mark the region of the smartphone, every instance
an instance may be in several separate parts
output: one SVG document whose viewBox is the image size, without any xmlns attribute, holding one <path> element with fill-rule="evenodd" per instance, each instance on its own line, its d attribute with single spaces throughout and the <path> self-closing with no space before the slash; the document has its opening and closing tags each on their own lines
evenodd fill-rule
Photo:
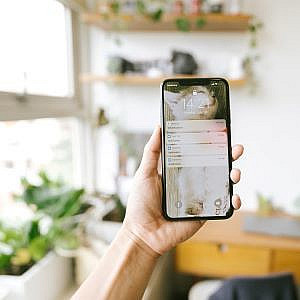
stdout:
<svg viewBox="0 0 300 300">
<path fill-rule="evenodd" d="M 174 79 L 167 79 L 161 84 L 162 96 L 161 110 L 162 136 L 162 170 L 163 192 L 162 208 L 164 216 L 169 220 L 227 219 L 233 214 L 232 197 L 232 183 L 230 179 L 230 172 L 232 168 L 229 87 L 228 82 L 222 78 L 196 78 L 190 79 L 176 78 Z"/>
</svg>

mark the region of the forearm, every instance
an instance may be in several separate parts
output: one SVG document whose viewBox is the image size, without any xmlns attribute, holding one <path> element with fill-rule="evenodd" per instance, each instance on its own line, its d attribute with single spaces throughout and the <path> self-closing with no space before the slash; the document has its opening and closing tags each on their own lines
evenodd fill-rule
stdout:
<svg viewBox="0 0 300 300">
<path fill-rule="evenodd" d="M 93 273 L 88 278 L 73 297 L 72 300 L 101 299 L 141 299 L 156 262 L 157 257 L 153 251 L 147 245 L 140 242 L 123 226 L 119 233 Z"/>
</svg>

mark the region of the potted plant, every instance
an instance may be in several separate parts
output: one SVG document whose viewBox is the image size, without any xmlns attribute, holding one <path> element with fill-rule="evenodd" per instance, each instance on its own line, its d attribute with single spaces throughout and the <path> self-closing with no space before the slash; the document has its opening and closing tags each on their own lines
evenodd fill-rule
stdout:
<svg viewBox="0 0 300 300">
<path fill-rule="evenodd" d="M 16 197 L 16 201 L 20 201 L 25 204 L 27 209 L 32 211 L 32 217 L 21 224 L 16 225 L 7 223 L 4 216 L 0 221 L 0 285 L 10 289 L 9 299 L 14 300 L 56 299 L 63 290 L 69 285 L 71 278 L 71 263 L 70 259 L 57 255 L 54 250 L 71 250 L 77 248 L 79 244 L 78 231 L 78 223 L 80 214 L 86 211 L 89 206 L 84 199 L 84 190 L 71 188 L 67 186 L 62 182 L 57 180 L 52 180 L 47 176 L 45 172 L 40 172 L 39 176 L 40 180 L 40 184 L 36 185 L 32 184 L 26 179 L 22 179 L 22 183 L 24 190 L 22 194 Z"/>
</svg>

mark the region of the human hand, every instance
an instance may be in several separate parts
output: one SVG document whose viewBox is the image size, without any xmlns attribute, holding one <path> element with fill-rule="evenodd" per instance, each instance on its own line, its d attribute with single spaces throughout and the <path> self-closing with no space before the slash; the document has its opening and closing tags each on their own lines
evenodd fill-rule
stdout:
<svg viewBox="0 0 300 300">
<path fill-rule="evenodd" d="M 169 221 L 165 219 L 162 213 L 162 184 L 161 177 L 158 172 L 158 166 L 161 149 L 161 130 L 159 125 L 154 131 L 150 139 L 145 147 L 141 164 L 135 175 L 132 189 L 129 196 L 126 215 L 124 222 L 124 227 L 137 241 L 146 245 L 157 254 L 162 254 L 175 246 L 179 243 L 188 239 L 202 227 L 205 221 Z M 243 146 L 237 145 L 232 148 L 232 156 L 233 160 L 239 159 L 243 152 Z M 240 178 L 240 169 L 232 169 L 230 176 L 233 183 L 239 182 Z M 240 197 L 237 195 L 233 195 L 232 201 L 234 209 L 239 209 L 241 205 Z"/>
</svg>

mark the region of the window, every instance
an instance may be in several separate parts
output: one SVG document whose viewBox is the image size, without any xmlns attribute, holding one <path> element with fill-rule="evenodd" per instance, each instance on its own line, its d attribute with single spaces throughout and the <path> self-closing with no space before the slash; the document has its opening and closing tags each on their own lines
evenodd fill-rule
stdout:
<svg viewBox="0 0 300 300">
<path fill-rule="evenodd" d="M 72 184 L 80 182 L 78 166 L 80 166 L 76 160 L 79 158 L 78 151 L 78 122 L 70 118 L 62 118 L 58 119 L 41 119 L 0 122 L 0 182 L 2 183 L 0 187 L 0 202 L 2 203 L 12 199 L 13 194 L 20 192 L 20 178 L 24 177 L 35 180 L 39 171 L 44 170 L 53 178 L 61 178 L 67 183 Z"/>
<path fill-rule="evenodd" d="M 85 141 L 84 134 L 82 129 L 85 125 L 82 120 L 76 117 L 81 116 L 82 108 L 79 98 L 79 86 L 78 82 L 79 74 L 79 22 L 78 11 L 73 10 L 68 6 L 68 1 L 44 0 L 8 0 L 0 2 L 0 137 L 0 179 L 2 183 L 0 187 L 0 203 L 12 199 L 12 194 L 20 192 L 20 177 L 25 176 L 34 180 L 38 172 L 43 169 L 51 176 L 55 178 L 60 177 L 69 184 L 82 184 L 83 177 L 81 168 L 84 164 L 81 153 L 81 143 Z"/>
<path fill-rule="evenodd" d="M 78 60 L 77 53 L 77 47 L 74 37 L 77 33 L 75 23 L 77 19 L 74 13 L 60 2 L 53 0 L 11 0 L 0 2 L 0 37 L 1 41 L 0 54 L 0 118 L 4 120 L 30 118 L 38 117 L 75 115 L 79 113 L 78 86 L 76 69 Z M 14 112 L 12 115 L 12 107 Z"/>
</svg>

